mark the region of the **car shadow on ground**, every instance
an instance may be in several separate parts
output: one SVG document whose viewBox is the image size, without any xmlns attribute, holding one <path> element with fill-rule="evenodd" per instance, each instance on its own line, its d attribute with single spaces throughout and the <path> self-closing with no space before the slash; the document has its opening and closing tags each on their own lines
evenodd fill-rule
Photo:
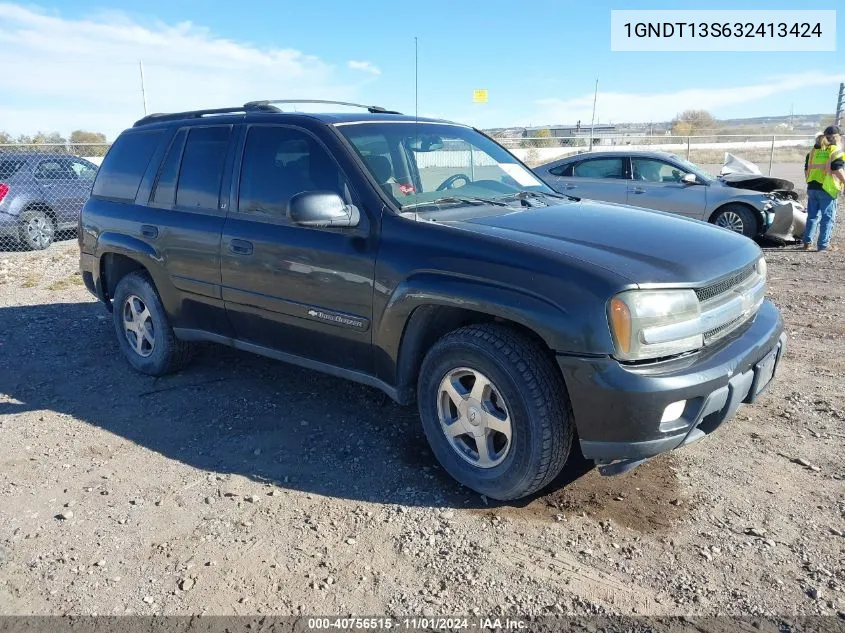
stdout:
<svg viewBox="0 0 845 633">
<path fill-rule="evenodd" d="M 0 392 L 11 397 L 0 402 L 0 415 L 46 411 L 67 414 L 167 457 L 206 471 L 235 474 L 289 488 L 335 497 L 382 503 L 475 508 L 498 505 L 455 483 L 436 463 L 423 434 L 415 407 L 400 407 L 379 391 L 329 376 L 216 345 L 200 345 L 194 362 L 182 372 L 158 379 L 134 373 L 118 351 L 110 314 L 96 301 L 0 308 Z M 575 448 L 573 458 L 549 490 L 561 489 L 591 469 Z M 528 499 L 509 506 L 521 507 L 533 501 Z"/>
</svg>

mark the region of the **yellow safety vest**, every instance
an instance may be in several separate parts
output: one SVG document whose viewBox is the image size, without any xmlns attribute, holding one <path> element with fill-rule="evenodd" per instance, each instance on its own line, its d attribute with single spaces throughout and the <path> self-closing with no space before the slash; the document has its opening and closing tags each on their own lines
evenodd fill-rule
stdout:
<svg viewBox="0 0 845 633">
<path fill-rule="evenodd" d="M 829 146 L 828 148 L 822 149 L 812 149 L 808 155 L 807 176 L 807 183 L 813 182 L 817 182 L 821 184 L 824 191 L 834 198 L 838 196 L 842 188 L 842 186 L 839 181 L 833 178 L 830 167 L 831 163 L 835 160 L 843 157 L 845 154 L 835 146 Z"/>
</svg>

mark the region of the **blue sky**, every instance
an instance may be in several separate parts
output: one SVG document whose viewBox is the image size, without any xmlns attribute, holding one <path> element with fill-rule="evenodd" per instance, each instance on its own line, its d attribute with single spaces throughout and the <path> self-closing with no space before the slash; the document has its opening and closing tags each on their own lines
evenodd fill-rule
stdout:
<svg viewBox="0 0 845 633">
<path fill-rule="evenodd" d="M 833 111 L 839 81 L 845 80 L 845 51 L 841 45 L 845 10 L 838 11 L 837 53 L 638 53 L 609 51 L 610 9 L 677 8 L 677 3 L 631 2 L 500 1 L 340 2 L 267 1 L 229 2 L 148 0 L 128 6 L 95 0 L 0 4 L 5 26 L 0 31 L 0 66 L 13 69 L 0 96 L 0 128 L 19 133 L 43 129 L 102 128 L 111 135 L 143 113 L 137 59 L 143 59 L 149 110 L 154 111 L 225 105 L 258 98 L 313 97 L 358 100 L 414 112 L 414 35 L 419 37 L 419 114 L 445 117 L 484 126 L 567 123 L 589 115 L 595 78 L 599 78 L 598 118 L 602 122 L 662 120 L 685 108 L 705 107 L 718 117 L 734 117 Z M 732 9 L 741 8 L 796 9 L 794 2 L 736 3 L 710 0 L 700 5 L 682 8 Z M 489 103 L 472 103 L 472 90 L 489 89 Z M 836 10 L 841 2 L 820 1 L 807 8 Z"/>
</svg>

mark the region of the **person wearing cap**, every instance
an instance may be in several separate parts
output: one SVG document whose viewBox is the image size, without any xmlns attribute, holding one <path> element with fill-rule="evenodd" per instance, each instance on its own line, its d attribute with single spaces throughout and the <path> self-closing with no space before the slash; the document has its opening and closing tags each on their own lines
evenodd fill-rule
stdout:
<svg viewBox="0 0 845 633">
<path fill-rule="evenodd" d="M 845 187 L 845 154 L 839 146 L 841 139 L 841 129 L 834 125 L 826 128 L 823 133 L 817 137 L 814 147 L 808 154 L 805 160 L 805 174 L 807 185 L 808 202 L 806 227 L 803 237 L 803 247 L 806 251 L 812 248 L 813 238 L 818 228 L 819 234 L 817 246 L 819 251 L 836 250 L 835 246 L 829 246 L 837 209 L 837 198 Z"/>
</svg>

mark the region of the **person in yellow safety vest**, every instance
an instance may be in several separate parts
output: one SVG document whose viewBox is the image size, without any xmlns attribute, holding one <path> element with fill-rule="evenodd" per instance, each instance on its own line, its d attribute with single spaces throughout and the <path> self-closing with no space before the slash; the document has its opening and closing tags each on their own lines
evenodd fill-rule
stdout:
<svg viewBox="0 0 845 633">
<path fill-rule="evenodd" d="M 807 250 L 811 249 L 815 232 L 819 228 L 818 251 L 837 250 L 836 246 L 829 246 L 837 209 L 837 198 L 845 187 L 845 154 L 840 147 L 841 131 L 837 125 L 826 127 L 823 133 L 817 137 L 815 146 L 807 155 L 805 162 L 805 174 L 807 185 L 808 202 L 806 227 L 803 237 L 803 248 Z"/>
</svg>

